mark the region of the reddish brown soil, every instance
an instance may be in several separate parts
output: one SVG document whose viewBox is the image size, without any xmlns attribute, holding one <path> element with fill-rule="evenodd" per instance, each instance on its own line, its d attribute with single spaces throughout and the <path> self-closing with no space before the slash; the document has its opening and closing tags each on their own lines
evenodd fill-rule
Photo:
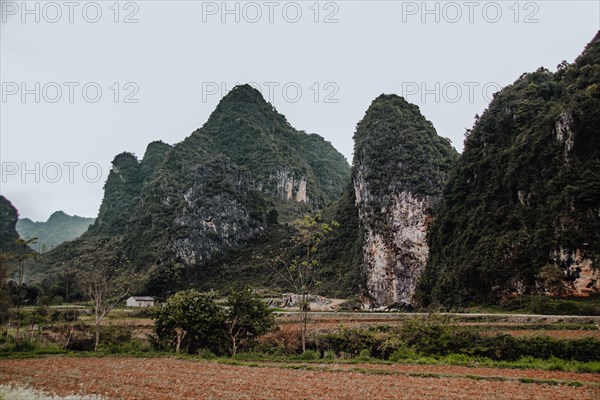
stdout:
<svg viewBox="0 0 600 400">
<path fill-rule="evenodd" d="M 518 382 L 511 377 L 531 377 L 537 379 L 575 379 L 582 382 L 597 382 L 597 376 L 592 374 L 568 374 L 556 372 L 529 370 L 525 371 L 485 368 L 481 369 L 446 366 L 319 365 L 324 368 L 338 371 L 309 371 L 269 366 L 257 367 L 235 366 L 170 358 L 71 358 L 49 357 L 44 359 L 0 360 L 0 384 L 14 383 L 25 384 L 48 393 L 63 395 L 72 394 L 98 394 L 108 398 L 131 399 L 356 399 L 366 398 L 387 399 L 544 399 L 568 399 L 579 400 L 600 398 L 600 387 L 587 383 L 580 387 Z M 357 367 L 390 369 L 391 375 L 368 374 L 354 371 L 341 371 L 342 367 L 352 369 Z M 459 376 L 467 374 L 473 376 L 487 376 L 510 377 L 510 381 L 494 380 L 476 380 Z M 458 376 L 441 378 L 435 377 L 410 376 L 409 373 L 431 373 Z"/>
<path fill-rule="evenodd" d="M 529 330 L 525 329 L 510 329 L 516 326 L 514 323 L 498 322 L 490 322 L 478 323 L 458 323 L 457 325 L 464 326 L 483 327 L 487 328 L 480 331 L 482 335 L 488 335 L 507 334 L 515 336 L 549 336 L 556 339 L 578 339 L 590 337 L 600 339 L 600 330 L 585 330 L 533 329 Z M 359 328 L 366 329 L 370 327 L 379 325 L 396 326 L 402 325 L 403 321 L 386 321 L 379 319 L 364 319 L 359 320 L 343 319 L 324 319 L 316 318 L 309 322 L 309 326 L 308 330 L 311 332 L 328 332 L 337 330 L 341 327 L 348 328 Z M 281 319 L 279 327 L 284 331 L 288 331 L 297 330 L 298 324 L 288 319 Z M 488 331 L 490 326 L 495 328 Z M 520 324 L 520 328 L 525 324 Z"/>
<path fill-rule="evenodd" d="M 549 336 L 556 339 L 577 339 L 588 338 L 588 337 L 600 339 L 600 330 L 531 330 L 509 330 L 509 331 L 487 332 L 493 335 L 501 333 L 509 334 L 515 336 Z"/>
<path fill-rule="evenodd" d="M 487 335 L 495 335 L 500 333 L 518 336 L 549 336 L 558 339 L 577 339 L 591 337 L 600 339 L 600 330 L 544 330 L 536 329 L 532 330 L 520 329 L 510 329 L 515 326 L 515 322 L 462 322 L 457 325 L 466 326 L 498 327 L 497 329 L 489 330 L 482 330 L 481 333 Z M 370 326 L 384 325 L 393 326 L 401 325 L 404 321 L 396 320 L 384 320 L 376 318 L 363 318 L 359 319 L 322 317 L 314 317 L 309 323 L 309 332 L 318 332 L 335 331 L 341 327 L 348 328 L 361 328 L 366 329 Z M 126 325 L 134 328 L 135 337 L 145 337 L 152 333 L 153 324 L 153 320 L 148 318 L 131 318 L 127 319 L 105 320 L 103 325 Z M 279 317 L 280 328 L 284 331 L 293 331 L 298 329 L 294 319 L 290 317 Z"/>
</svg>

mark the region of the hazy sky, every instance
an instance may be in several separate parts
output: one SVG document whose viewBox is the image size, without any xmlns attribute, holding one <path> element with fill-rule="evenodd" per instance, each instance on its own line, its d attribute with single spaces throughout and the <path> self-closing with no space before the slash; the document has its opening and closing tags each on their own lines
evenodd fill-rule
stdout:
<svg viewBox="0 0 600 400">
<path fill-rule="evenodd" d="M 562 60 L 573 61 L 600 28 L 599 1 L 459 1 L 455 2 L 361 1 L 268 1 L 246 2 L 160 1 L 54 1 L 0 1 L 0 80 L 2 84 L 0 118 L 2 178 L 0 192 L 12 201 L 22 216 L 44 221 L 53 211 L 96 217 L 113 156 L 125 150 L 142 156 L 148 142 L 159 139 L 174 145 L 203 125 L 221 97 L 237 83 L 253 82 L 295 128 L 323 135 L 351 162 L 354 129 L 372 100 L 381 93 L 395 93 L 418 105 L 440 134 L 451 139 L 455 147 L 461 152 L 464 130 L 472 126 L 474 114 L 481 114 L 495 91 L 543 65 L 553 71 Z"/>
</svg>

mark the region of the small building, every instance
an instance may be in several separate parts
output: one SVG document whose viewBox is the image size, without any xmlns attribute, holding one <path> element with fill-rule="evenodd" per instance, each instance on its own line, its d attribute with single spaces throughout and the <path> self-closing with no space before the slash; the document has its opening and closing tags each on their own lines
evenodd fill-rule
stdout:
<svg viewBox="0 0 600 400">
<path fill-rule="evenodd" d="M 146 296 L 130 296 L 126 301 L 126 306 L 129 307 L 150 307 L 154 306 L 154 302 L 155 302 L 154 298 Z"/>
</svg>

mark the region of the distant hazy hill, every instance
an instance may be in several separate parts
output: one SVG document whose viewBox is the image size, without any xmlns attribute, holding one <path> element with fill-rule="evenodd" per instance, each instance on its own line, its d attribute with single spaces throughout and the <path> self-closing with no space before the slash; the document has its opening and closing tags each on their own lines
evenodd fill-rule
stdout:
<svg viewBox="0 0 600 400">
<path fill-rule="evenodd" d="M 82 235 L 95 220 L 94 218 L 88 218 L 76 216 L 71 216 L 61 211 L 55 211 L 46 222 L 35 222 L 28 218 L 19 219 L 16 225 L 16 229 L 20 236 L 25 239 L 36 237 L 38 238 L 37 243 L 34 247 L 37 251 L 48 250 L 64 242 L 72 240 Z"/>
</svg>

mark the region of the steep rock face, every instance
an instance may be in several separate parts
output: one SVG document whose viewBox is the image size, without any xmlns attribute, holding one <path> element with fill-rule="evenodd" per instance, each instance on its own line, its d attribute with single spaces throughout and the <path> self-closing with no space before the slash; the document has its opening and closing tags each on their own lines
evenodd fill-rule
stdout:
<svg viewBox="0 0 600 400">
<path fill-rule="evenodd" d="M 322 184 L 338 179 L 347 182 L 350 172 L 346 161 L 331 145 L 316 135 L 308 135 L 291 127 L 284 117 L 262 98 L 259 92 L 246 85 L 235 88 L 221 101 L 204 126 L 166 153 L 149 180 L 141 189 L 140 202 L 131 215 L 125 234 L 125 245 L 133 258 L 142 262 L 173 261 L 192 266 L 205 261 L 212 255 L 236 248 L 261 235 L 267 225 L 267 214 L 287 202 L 309 203 L 313 205 L 330 203 L 341 193 L 340 185 Z M 327 168 L 316 168 L 321 155 L 328 155 Z"/>
<path fill-rule="evenodd" d="M 398 195 L 394 194 L 390 208 L 388 219 L 385 223 L 394 233 L 387 237 L 376 229 L 365 224 L 366 233 L 364 239 L 364 261 L 368 271 L 368 288 L 377 305 L 388 305 L 396 303 L 407 304 L 413 304 L 416 284 L 427 261 L 429 250 L 426 241 L 426 235 L 431 215 L 431 208 L 440 198 L 419 199 L 408 192 L 402 192 Z M 369 216 L 363 214 L 363 222 Z"/>
<path fill-rule="evenodd" d="M 579 248 L 571 251 L 561 248 L 553 252 L 551 256 L 554 265 L 558 267 L 565 278 L 563 284 L 565 288 L 559 293 L 552 293 L 552 289 L 546 287 L 542 288 L 552 294 L 566 294 L 577 297 L 586 297 L 598 293 L 598 282 L 600 282 L 600 268 L 597 268 L 597 262 Z"/>
<path fill-rule="evenodd" d="M 154 141 L 147 146 L 143 159 L 139 161 L 135 155 L 127 152 L 121 153 L 114 158 L 111 170 L 104 186 L 104 197 L 96 220 L 90 230 L 90 234 L 103 235 L 123 234 L 132 215 L 139 206 L 142 199 L 141 194 L 143 187 L 153 178 L 154 174 L 172 147 L 160 141 Z"/>
<path fill-rule="evenodd" d="M 181 142 L 171 146 L 161 142 L 151 142 L 140 162 L 132 153 L 122 153 L 116 157 L 106 183 L 104 197 L 97 220 L 80 242 L 69 245 L 75 254 L 87 243 L 102 237 L 115 241 L 115 251 L 122 252 L 137 270 L 146 270 L 150 267 L 181 265 L 188 267 L 205 265 L 211 257 L 239 250 L 252 240 L 258 240 L 269 225 L 277 223 L 277 214 L 284 223 L 300 212 L 330 204 L 341 194 L 350 177 L 350 168 L 345 158 L 320 136 L 296 130 L 254 89 L 246 84 L 235 88 L 223 98 L 206 123 Z M 57 265 L 61 258 L 51 254 L 52 261 Z M 274 222 L 267 215 L 275 215 Z"/>
<path fill-rule="evenodd" d="M 228 247 L 234 247 L 245 241 L 260 234 L 264 230 L 265 216 L 257 210 L 266 209 L 267 204 L 263 203 L 253 209 L 249 205 L 248 197 L 258 195 L 252 187 L 249 179 L 233 164 L 225 156 L 220 156 L 201 167 L 195 174 L 192 185 L 183 196 L 185 202 L 173 218 L 177 228 L 170 238 L 168 247 L 174 254 L 176 258 L 181 260 L 188 265 L 197 264 L 208 258 L 212 254 Z"/>
<path fill-rule="evenodd" d="M 277 180 L 277 193 L 282 199 L 287 201 L 294 200 L 298 202 L 308 202 L 307 189 L 307 178 L 305 177 L 296 178 L 289 170 L 284 169 L 276 173 L 273 178 Z"/>
<path fill-rule="evenodd" d="M 17 233 L 16 226 L 18 218 L 18 214 L 17 210 L 9 200 L 5 197 L 0 195 L 0 251 L 5 252 L 14 251 L 17 247 L 16 240 L 19 239 L 19 234 Z"/>
<path fill-rule="evenodd" d="M 113 235 L 122 233 L 125 228 L 125 223 L 138 204 L 140 191 L 142 184 L 142 179 L 140 171 L 140 166 L 136 157 L 130 153 L 125 152 L 116 156 L 112 163 L 112 167 L 104 187 L 104 197 L 100 207 L 99 214 L 94 224 L 91 228 L 91 231 L 108 235 Z"/>
<path fill-rule="evenodd" d="M 382 95 L 372 103 L 363 120 L 358 124 L 355 136 L 355 152 L 353 168 L 353 181 L 356 203 L 362 234 L 363 267 L 366 278 L 366 293 L 372 307 L 388 306 L 394 304 L 413 305 L 415 301 L 415 288 L 428 259 L 427 231 L 436 205 L 440 198 L 447 172 L 456 155 L 448 140 L 437 136 L 434 128 L 420 113 L 418 107 L 410 104 L 400 97 Z"/>
<path fill-rule="evenodd" d="M 466 137 L 464 151 L 452 172 L 436 219 L 432 225 L 429 239 L 431 255 L 420 292 L 423 303 L 461 304 L 469 302 L 496 301 L 527 293 L 545 293 L 549 295 L 583 296 L 600 292 L 598 265 L 600 254 L 600 137 L 600 33 L 573 64 L 562 63 L 554 74 L 542 67 L 533 73 L 524 74 L 514 83 L 498 93 Z"/>
</svg>

